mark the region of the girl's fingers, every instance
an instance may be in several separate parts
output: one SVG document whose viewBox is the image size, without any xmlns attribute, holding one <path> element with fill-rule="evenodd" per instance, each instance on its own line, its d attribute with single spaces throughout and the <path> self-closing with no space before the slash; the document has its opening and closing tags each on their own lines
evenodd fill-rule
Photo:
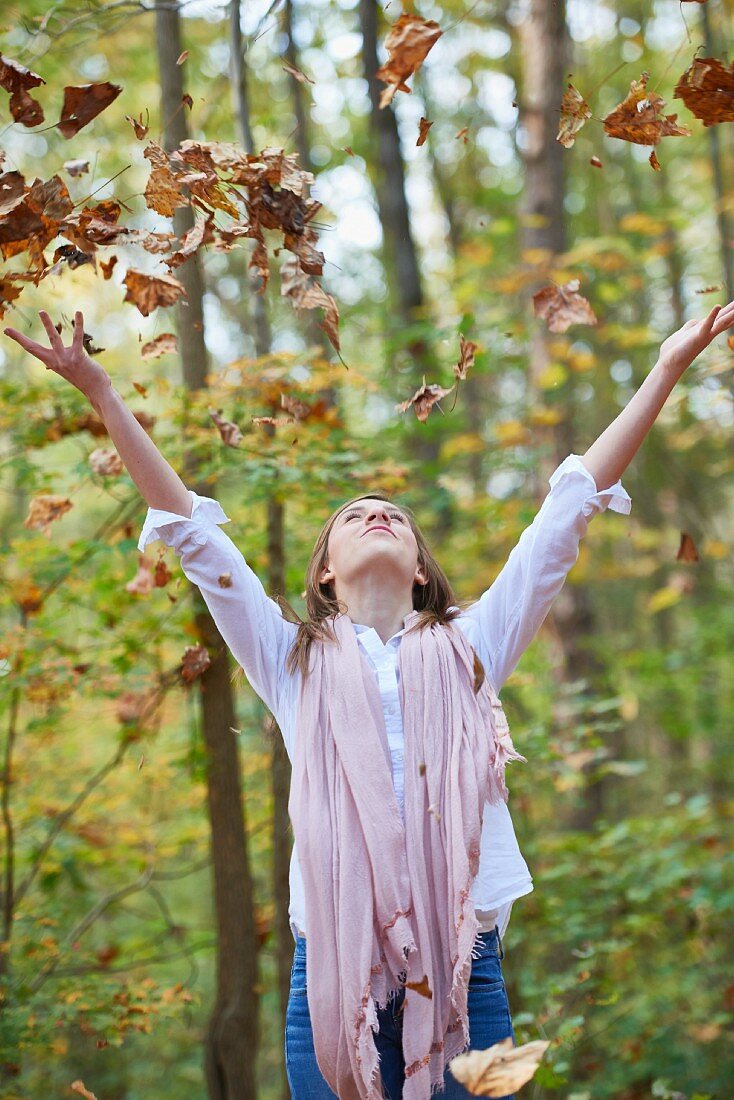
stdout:
<svg viewBox="0 0 734 1100">
<path fill-rule="evenodd" d="M 25 335 L 11 328 L 4 329 L 5 334 L 18 343 L 22 347 L 41 361 L 45 361 L 45 358 L 49 356 L 49 349 L 25 336 Z"/>
<path fill-rule="evenodd" d="M 57 354 L 62 353 L 64 349 L 63 342 L 48 313 L 42 310 L 39 315 L 48 334 L 52 349 Z"/>
<path fill-rule="evenodd" d="M 83 337 L 84 333 L 83 328 L 83 314 L 78 310 L 75 314 L 73 332 L 73 337 L 72 346 L 75 352 L 81 353 L 83 349 Z"/>
</svg>

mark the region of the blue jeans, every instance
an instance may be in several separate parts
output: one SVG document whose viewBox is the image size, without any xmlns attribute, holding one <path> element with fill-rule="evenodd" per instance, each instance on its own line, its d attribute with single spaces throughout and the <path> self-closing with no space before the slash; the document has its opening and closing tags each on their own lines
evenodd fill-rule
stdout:
<svg viewBox="0 0 734 1100">
<path fill-rule="evenodd" d="M 497 927 L 490 931 L 480 933 L 475 946 L 468 992 L 469 1049 L 485 1049 L 509 1036 L 515 1039 L 500 961 L 504 956 Z M 315 1055 L 307 995 L 306 974 L 306 938 L 299 935 L 295 947 L 286 1017 L 285 1046 L 286 1072 L 292 1100 L 334 1100 L 335 1096 L 320 1072 Z M 380 1068 L 388 1100 L 401 1100 L 404 1081 L 404 1063 L 401 1046 L 403 1014 L 400 1010 L 405 993 L 403 988 L 384 1009 L 378 1010 L 379 1032 L 373 1036 L 380 1058 Z M 447 1068 L 444 1075 L 444 1097 L 448 1100 L 457 1100 L 471 1096 Z M 514 1100 L 514 1096 L 507 1096 L 502 1100 Z"/>
</svg>

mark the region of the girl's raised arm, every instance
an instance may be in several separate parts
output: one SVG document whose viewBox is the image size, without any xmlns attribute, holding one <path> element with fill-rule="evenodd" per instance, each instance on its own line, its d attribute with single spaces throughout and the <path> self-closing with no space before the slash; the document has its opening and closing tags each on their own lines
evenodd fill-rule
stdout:
<svg viewBox="0 0 734 1100">
<path fill-rule="evenodd" d="M 84 393 L 104 423 L 121 459 L 144 499 L 152 507 L 161 508 L 187 516 L 191 515 L 191 500 L 185 485 L 132 414 L 114 388 L 106 371 L 85 352 L 83 345 L 83 317 L 81 311 L 75 314 L 72 344 L 66 348 L 47 311 L 40 311 L 40 316 L 49 337 L 50 347 L 42 345 L 11 328 L 5 328 L 5 333 L 36 358 Z"/>
<path fill-rule="evenodd" d="M 284 678 L 285 660 L 296 631 L 295 625 L 284 620 L 276 603 L 267 597 L 262 586 L 233 542 L 217 526 L 229 520 L 216 500 L 199 496 L 187 488 L 127 407 L 104 369 L 83 351 L 83 314 L 76 312 L 72 345 L 65 347 L 47 312 L 39 313 L 49 337 L 49 348 L 8 327 L 4 332 L 18 344 L 85 394 L 104 423 L 121 459 L 149 508 L 139 543 L 141 552 L 149 542 L 161 538 L 179 554 L 184 573 L 200 590 L 227 646 L 244 670 L 252 686 L 276 716 Z"/>
</svg>

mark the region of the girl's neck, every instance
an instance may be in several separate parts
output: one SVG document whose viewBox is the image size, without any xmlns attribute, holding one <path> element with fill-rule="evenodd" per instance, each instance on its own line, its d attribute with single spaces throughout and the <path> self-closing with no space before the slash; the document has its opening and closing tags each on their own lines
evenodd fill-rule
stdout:
<svg viewBox="0 0 734 1100">
<path fill-rule="evenodd" d="M 346 605 L 348 614 L 353 623 L 374 628 L 384 644 L 396 633 L 403 628 L 404 618 L 413 610 L 412 593 L 402 593 L 398 595 L 387 590 L 375 591 L 344 590 L 340 585 L 336 597 Z"/>
</svg>

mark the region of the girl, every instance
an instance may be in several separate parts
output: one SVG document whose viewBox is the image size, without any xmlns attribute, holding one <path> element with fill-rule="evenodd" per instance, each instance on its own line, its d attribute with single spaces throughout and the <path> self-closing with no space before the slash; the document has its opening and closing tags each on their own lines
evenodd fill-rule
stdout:
<svg viewBox="0 0 734 1100">
<path fill-rule="evenodd" d="M 286 620 L 219 525 L 229 521 L 218 502 L 188 490 L 122 401 L 105 370 L 83 352 L 83 315 L 76 313 L 71 346 L 65 346 L 47 313 L 41 312 L 50 348 L 7 328 L 5 333 L 88 396 L 149 508 L 138 549 L 159 538 L 177 551 L 187 577 L 199 587 L 226 643 L 280 726 L 293 767 L 289 809 L 296 842 L 292 853 L 290 917 L 295 946 L 285 1039 L 288 1080 L 294 1100 L 424 1099 L 442 1088 L 451 1099 L 468 1095 L 446 1067 L 464 1049 L 485 1049 L 514 1033 L 501 970 L 502 942 L 513 902 L 534 888 L 509 818 L 504 773 L 506 761 L 517 758 L 497 694 L 538 630 L 575 560 L 590 518 L 607 508 L 629 514 L 631 501 L 619 480 L 678 379 L 699 353 L 734 321 L 734 301 L 686 324 L 662 344 L 658 361 L 627 406 L 583 455 L 570 454 L 551 475 L 549 493 L 497 579 L 478 600 L 462 612 L 410 512 L 374 491 L 336 509 L 317 539 L 307 575 L 307 620 L 299 624 Z M 231 585 L 219 587 L 218 576 L 231 573 Z"/>
</svg>

